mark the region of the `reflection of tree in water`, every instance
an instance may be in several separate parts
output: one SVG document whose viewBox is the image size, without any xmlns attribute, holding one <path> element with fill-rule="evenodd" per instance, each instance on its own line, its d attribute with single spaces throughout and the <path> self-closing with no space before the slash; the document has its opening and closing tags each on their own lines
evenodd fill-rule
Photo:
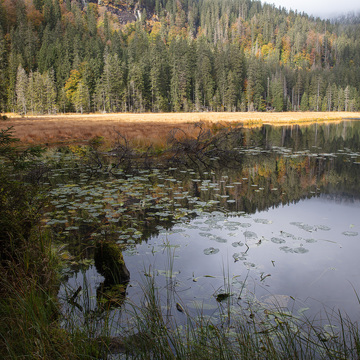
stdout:
<svg viewBox="0 0 360 360">
<path fill-rule="evenodd" d="M 337 123 L 318 123 L 307 125 L 301 125 L 275 126 L 265 125 L 260 128 L 243 129 L 246 146 L 262 146 L 269 150 L 274 146 L 290 148 L 294 151 L 309 149 L 313 147 L 318 147 L 324 152 L 334 152 L 345 147 L 351 148 L 354 151 L 359 149 L 360 133 L 360 121 L 344 121 Z"/>
<path fill-rule="evenodd" d="M 353 163 L 349 155 L 349 151 L 342 154 L 338 150 L 348 149 L 357 150 L 359 145 L 360 122 L 342 122 L 338 124 L 315 124 L 307 126 L 290 126 L 278 127 L 264 126 L 259 129 L 235 129 L 244 133 L 242 137 L 245 148 L 253 151 L 241 153 L 236 161 L 228 161 L 226 171 L 219 163 L 212 181 L 223 187 L 232 183 L 239 183 L 221 194 L 230 196 L 236 201 L 230 204 L 225 200 L 219 201 L 222 207 L 231 211 L 243 211 L 251 213 L 272 207 L 297 201 L 324 193 L 330 193 L 339 192 L 357 197 L 360 192 L 358 179 L 360 174 L 360 166 Z M 193 195 L 198 196 L 205 201 L 215 195 L 209 191 L 201 193 L 196 185 Z M 230 177 L 224 182 L 223 176 Z"/>
</svg>

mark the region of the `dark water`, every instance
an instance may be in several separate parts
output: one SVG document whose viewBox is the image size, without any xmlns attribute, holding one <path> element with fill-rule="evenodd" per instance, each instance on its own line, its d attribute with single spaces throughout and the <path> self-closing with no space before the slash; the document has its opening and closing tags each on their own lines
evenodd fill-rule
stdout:
<svg viewBox="0 0 360 360">
<path fill-rule="evenodd" d="M 309 126 L 275 127 L 265 126 L 260 129 L 237 129 L 221 152 L 207 157 L 193 158 L 189 162 L 167 169 L 145 171 L 141 174 L 114 179 L 87 181 L 63 184 L 53 190 L 54 204 L 63 211 L 62 216 L 52 217 L 53 225 L 60 226 L 62 219 L 66 219 L 64 234 L 68 234 L 70 252 L 83 251 L 92 241 L 74 241 L 73 231 L 84 226 L 80 214 L 87 212 L 87 223 L 91 224 L 88 213 L 95 212 L 91 219 L 107 218 L 106 230 L 98 225 L 91 238 L 106 236 L 109 225 L 113 225 L 112 239 L 126 248 L 124 258 L 131 275 L 126 291 L 127 300 L 140 304 L 144 285 L 149 278 L 155 281 L 161 293 L 165 311 L 180 319 L 184 314 L 176 311 L 175 303 L 180 303 L 194 315 L 201 309 L 204 314 L 216 316 L 220 307 L 218 294 L 230 294 L 228 306 L 260 311 L 274 303 L 297 314 L 315 315 L 325 311 L 329 313 L 339 310 L 358 320 L 360 307 L 356 295 L 360 290 L 358 253 L 360 249 L 360 124 L 357 120 L 335 124 L 316 124 Z M 103 280 L 93 266 L 83 266 L 83 271 L 70 271 L 66 285 L 60 290 L 60 298 L 65 298 L 65 287 L 70 294 L 81 285 L 88 290 L 77 300 L 83 308 L 97 309 L 96 290 Z M 129 202 L 128 197 L 146 200 Z M 89 249 L 83 263 L 92 256 Z M 229 161 L 224 161 L 225 154 L 229 154 Z M 58 202 L 61 195 L 64 202 Z M 115 311 L 121 314 L 121 307 Z"/>
</svg>

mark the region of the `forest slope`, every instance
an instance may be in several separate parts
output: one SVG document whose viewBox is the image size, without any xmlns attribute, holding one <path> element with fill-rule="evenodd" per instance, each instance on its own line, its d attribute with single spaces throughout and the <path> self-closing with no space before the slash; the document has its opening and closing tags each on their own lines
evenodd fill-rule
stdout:
<svg viewBox="0 0 360 360">
<path fill-rule="evenodd" d="M 0 0 L 0 110 L 30 114 L 53 114 L 61 112 L 105 112 L 252 111 L 274 110 L 279 111 L 358 111 L 360 107 L 360 33 L 359 16 L 333 22 L 325 21 L 256 1 L 246 0 L 154 0 L 129 1 L 109 0 Z"/>
</svg>

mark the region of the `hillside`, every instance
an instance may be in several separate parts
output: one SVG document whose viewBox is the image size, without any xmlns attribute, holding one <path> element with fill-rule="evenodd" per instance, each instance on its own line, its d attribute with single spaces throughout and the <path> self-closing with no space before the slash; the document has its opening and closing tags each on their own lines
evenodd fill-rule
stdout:
<svg viewBox="0 0 360 360">
<path fill-rule="evenodd" d="M 360 34 L 359 16 L 354 16 L 333 21 L 325 21 L 256 1 L 246 0 L 145 0 L 138 1 L 96 0 L 0 0 L 0 110 L 5 111 L 36 114 L 66 112 L 111 112 L 128 111 L 132 112 L 205 111 L 358 111 L 360 107 Z"/>
</svg>

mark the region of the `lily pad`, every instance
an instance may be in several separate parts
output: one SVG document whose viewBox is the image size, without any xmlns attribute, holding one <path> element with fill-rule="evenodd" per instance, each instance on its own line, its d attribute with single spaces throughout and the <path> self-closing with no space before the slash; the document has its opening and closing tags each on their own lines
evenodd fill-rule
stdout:
<svg viewBox="0 0 360 360">
<path fill-rule="evenodd" d="M 272 224 L 272 221 L 267 219 L 254 219 L 255 224 L 256 223 L 263 224 Z"/>
<path fill-rule="evenodd" d="M 287 246 L 282 246 L 284 247 L 280 247 L 280 250 L 285 252 L 286 253 L 293 253 L 293 249 Z"/>
<path fill-rule="evenodd" d="M 248 239 L 257 239 L 257 237 L 258 237 L 256 233 L 249 231 L 245 231 L 244 234 L 245 238 Z"/>
<path fill-rule="evenodd" d="M 271 241 L 274 243 L 279 244 L 285 243 L 285 240 L 280 238 L 274 237 L 272 239 L 271 237 Z"/>
<path fill-rule="evenodd" d="M 240 240 L 239 242 L 233 242 L 232 245 L 234 247 L 240 247 L 244 245 L 244 242 L 243 244 Z"/>
<path fill-rule="evenodd" d="M 358 234 L 358 232 L 346 231 L 341 233 L 344 235 L 347 236 L 357 236 Z"/>
<path fill-rule="evenodd" d="M 225 239 L 219 236 L 216 236 L 212 239 L 219 243 L 226 243 L 227 241 L 227 239 Z"/>
<path fill-rule="evenodd" d="M 294 253 L 300 254 L 304 254 L 308 252 L 309 252 L 309 250 L 303 247 L 298 247 L 294 249 Z"/>
<path fill-rule="evenodd" d="M 257 266 L 253 263 L 245 261 L 244 264 L 246 266 L 249 268 L 253 268 Z"/>
<path fill-rule="evenodd" d="M 210 247 L 210 248 L 203 249 L 205 250 L 203 251 L 205 255 L 212 255 L 217 254 L 220 250 L 217 248 Z"/>
<path fill-rule="evenodd" d="M 283 231 L 279 232 L 281 233 L 281 236 L 288 238 L 293 238 L 294 240 L 295 236 L 294 235 Z"/>
<path fill-rule="evenodd" d="M 327 226 L 323 225 L 316 225 L 316 228 L 324 231 L 328 231 L 332 229 L 331 228 Z"/>
</svg>

